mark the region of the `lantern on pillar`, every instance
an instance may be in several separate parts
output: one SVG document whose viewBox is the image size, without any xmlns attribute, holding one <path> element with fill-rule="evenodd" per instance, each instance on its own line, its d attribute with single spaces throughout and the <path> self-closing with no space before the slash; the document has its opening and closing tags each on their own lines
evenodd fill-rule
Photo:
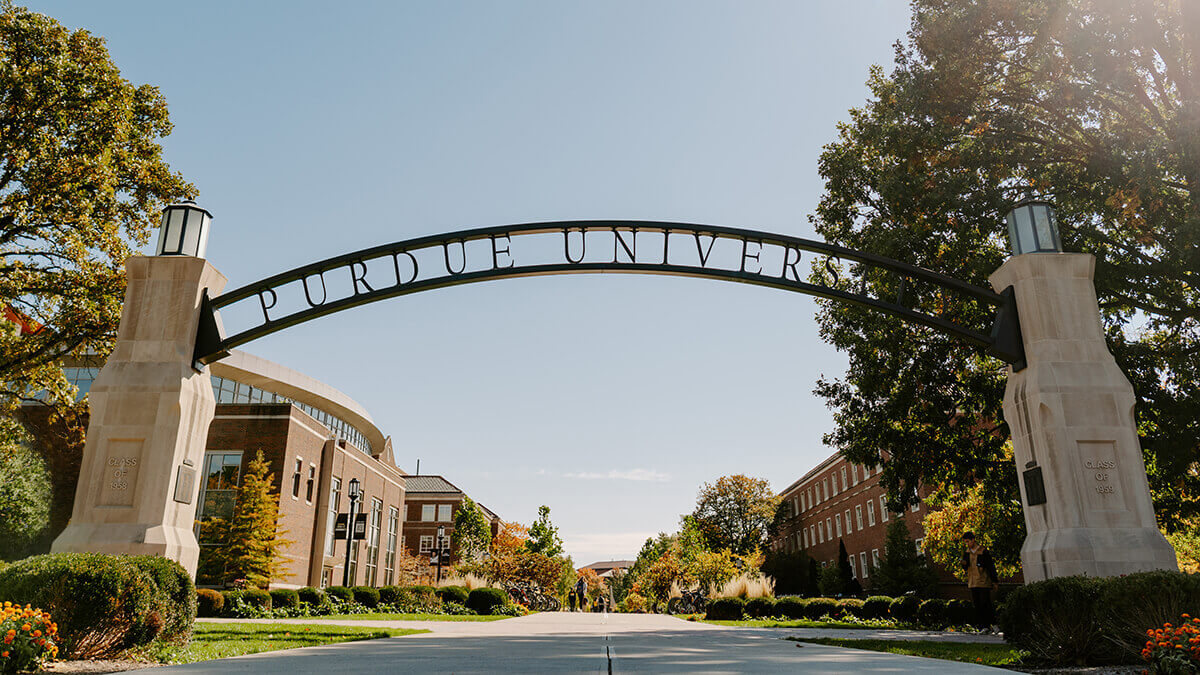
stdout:
<svg viewBox="0 0 1200 675">
<path fill-rule="evenodd" d="M 1045 201 L 1031 200 L 1024 200 L 1015 205 L 1007 215 L 1010 245 L 1014 255 L 1039 252 L 1063 252 L 1059 235 L 1056 216 L 1053 205 Z"/>
<path fill-rule="evenodd" d="M 191 256 L 203 258 L 206 251 L 211 215 L 208 211 L 198 206 L 191 199 L 167 206 L 163 211 L 156 253 L 158 256 L 173 255 Z"/>
</svg>

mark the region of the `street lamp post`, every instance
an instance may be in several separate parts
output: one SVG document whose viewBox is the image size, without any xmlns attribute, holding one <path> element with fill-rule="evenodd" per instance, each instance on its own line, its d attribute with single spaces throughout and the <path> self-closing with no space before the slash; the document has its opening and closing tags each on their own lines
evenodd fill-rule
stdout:
<svg viewBox="0 0 1200 675">
<path fill-rule="evenodd" d="M 349 513 L 347 521 L 346 550 L 346 556 L 343 574 L 343 586 L 350 587 L 350 567 L 352 546 L 354 545 L 354 535 L 356 511 L 357 504 L 361 496 L 358 478 L 354 478 L 349 481 L 348 490 L 348 496 L 350 501 L 349 508 Z"/>
<path fill-rule="evenodd" d="M 440 583 L 442 576 L 442 544 L 445 531 L 444 526 L 438 525 L 437 534 L 435 544 L 435 549 L 434 558 L 436 565 L 436 582 Z"/>
</svg>

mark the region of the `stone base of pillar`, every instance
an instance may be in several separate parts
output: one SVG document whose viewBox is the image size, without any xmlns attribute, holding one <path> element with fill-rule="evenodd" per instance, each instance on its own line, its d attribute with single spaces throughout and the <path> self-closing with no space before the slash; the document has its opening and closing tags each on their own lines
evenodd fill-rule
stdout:
<svg viewBox="0 0 1200 675">
<path fill-rule="evenodd" d="M 156 555 L 175 560 L 189 570 L 196 570 L 199 551 L 192 529 L 165 525 L 138 523 L 81 523 L 68 525 L 52 545 L 52 552 L 90 552 L 123 555 Z"/>
<path fill-rule="evenodd" d="M 1029 582 L 1064 576 L 1083 575 L 1094 577 L 1110 577 L 1142 571 L 1162 569 L 1176 569 L 1175 551 L 1157 529 L 1137 527 L 1133 528 L 1074 528 L 1043 531 L 1030 534 L 1023 545 L 1021 553 L 1024 578 Z"/>
</svg>

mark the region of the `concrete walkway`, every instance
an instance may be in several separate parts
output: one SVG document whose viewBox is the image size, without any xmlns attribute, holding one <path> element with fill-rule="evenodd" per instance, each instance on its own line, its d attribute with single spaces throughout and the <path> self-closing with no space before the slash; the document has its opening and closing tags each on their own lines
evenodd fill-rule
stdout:
<svg viewBox="0 0 1200 675">
<path fill-rule="evenodd" d="M 262 622 L 429 628 L 435 633 L 290 650 L 166 668 L 163 672 L 275 674 L 286 673 L 332 672 L 347 675 L 387 672 L 490 673 L 501 672 L 546 673 L 576 672 L 801 673 L 928 673 L 932 674 L 1008 672 L 976 665 L 792 642 L 780 638 L 807 632 L 796 629 L 752 629 L 715 626 L 658 615 L 543 613 L 495 622 L 463 622 L 266 620 Z M 877 631 L 839 631 L 870 638 Z"/>
</svg>

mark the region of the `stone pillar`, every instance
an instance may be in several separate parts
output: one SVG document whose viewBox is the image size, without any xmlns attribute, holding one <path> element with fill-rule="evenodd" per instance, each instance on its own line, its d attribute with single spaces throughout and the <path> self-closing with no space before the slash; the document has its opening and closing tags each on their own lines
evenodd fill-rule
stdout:
<svg viewBox="0 0 1200 675">
<path fill-rule="evenodd" d="M 118 554 L 156 554 L 178 561 L 194 575 L 199 551 L 193 531 L 199 473 L 215 404 L 208 372 L 191 368 L 202 295 L 206 288 L 211 296 L 218 294 L 227 280 L 203 258 L 180 256 L 136 257 L 126 262 L 128 284 L 115 349 L 91 387 L 89 424 L 71 521 L 53 544 L 52 551 L 85 551 Z"/>
<path fill-rule="evenodd" d="M 1014 287 L 1028 367 L 1008 375 L 1003 410 L 1012 432 L 1027 533 L 1021 554 L 1025 578 L 1029 582 L 1066 575 L 1112 576 L 1151 569 L 1178 569 L 1174 551 L 1157 528 L 1144 462 L 1136 430 L 1133 388 L 1110 354 L 1104 337 L 1093 279 L 1095 260 L 1091 255 L 1068 253 L 1031 253 L 1012 257 L 989 278 L 996 291 Z M 1044 484 L 1045 503 L 1031 504 L 1038 501 L 1038 471 Z"/>
</svg>

